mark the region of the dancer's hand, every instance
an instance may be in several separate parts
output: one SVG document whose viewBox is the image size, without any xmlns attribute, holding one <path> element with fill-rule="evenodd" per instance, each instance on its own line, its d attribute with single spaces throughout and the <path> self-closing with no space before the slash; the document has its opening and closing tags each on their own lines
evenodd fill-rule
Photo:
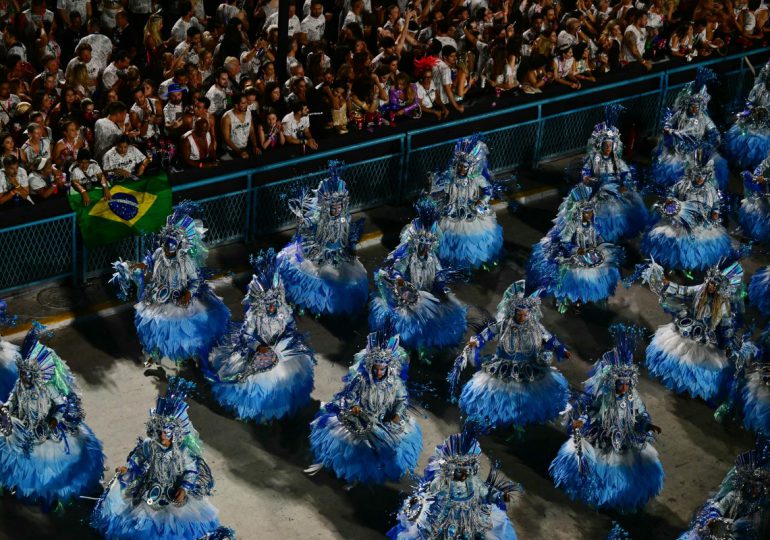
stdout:
<svg viewBox="0 0 770 540">
<path fill-rule="evenodd" d="M 116 468 L 117 475 L 122 476 L 126 474 L 127 472 L 127 467 L 123 466 Z"/>
<path fill-rule="evenodd" d="M 189 304 L 191 300 L 192 296 L 189 290 L 185 290 L 180 299 L 180 305 L 183 307 L 187 307 Z"/>
<path fill-rule="evenodd" d="M 351 408 L 351 413 L 355 416 L 359 416 L 361 413 L 361 407 L 357 405 L 356 405 Z"/>
<path fill-rule="evenodd" d="M 51 430 L 53 430 L 57 428 L 58 424 L 58 420 L 55 418 L 51 418 L 49 421 L 49 426 Z"/>
<path fill-rule="evenodd" d="M 577 419 L 579 420 L 574 420 L 572 423 L 572 428 L 575 429 L 583 429 L 581 428 L 585 425 L 584 424 L 583 420 L 581 420 Z"/>
<path fill-rule="evenodd" d="M 662 433 L 662 429 L 658 426 L 653 424 L 649 424 L 649 429 L 657 434 L 661 434 Z"/>
<path fill-rule="evenodd" d="M 391 417 L 391 422 L 396 423 L 400 422 L 401 419 L 399 415 L 398 414 L 394 414 L 392 418 Z"/>
<path fill-rule="evenodd" d="M 175 498 L 175 502 L 178 504 L 183 504 L 186 498 L 186 493 L 185 489 L 181 488 L 177 491 Z"/>
</svg>

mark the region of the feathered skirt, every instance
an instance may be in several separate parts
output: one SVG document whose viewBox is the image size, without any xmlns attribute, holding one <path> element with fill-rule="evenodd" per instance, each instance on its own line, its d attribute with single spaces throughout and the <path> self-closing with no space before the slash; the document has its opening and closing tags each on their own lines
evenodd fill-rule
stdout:
<svg viewBox="0 0 770 540">
<path fill-rule="evenodd" d="M 205 285 L 186 307 L 170 303 L 145 304 L 141 302 L 136 304 L 135 323 L 138 336 L 145 352 L 157 359 L 167 358 L 175 362 L 180 362 L 190 359 L 199 360 L 207 357 L 211 349 L 227 330 L 230 320 L 230 311 L 220 298 Z"/>
<path fill-rule="evenodd" d="M 601 191 L 597 194 L 595 225 L 600 235 L 605 241 L 613 243 L 626 238 L 633 238 L 647 228 L 650 217 L 643 199 L 637 191 L 628 189 L 617 196 L 610 194 L 603 195 Z"/>
<path fill-rule="evenodd" d="M 687 161 L 684 155 L 669 150 L 661 143 L 654 151 L 650 181 L 657 186 L 666 190 L 671 187 L 678 181 L 684 177 Z M 729 180 L 729 169 L 727 160 L 715 151 L 710 158 L 714 160 L 714 166 L 715 176 L 720 190 L 724 192 L 727 188 Z"/>
<path fill-rule="evenodd" d="M 740 392 L 742 404 L 743 419 L 743 423 L 746 429 L 765 436 L 770 436 L 770 385 L 764 381 L 762 373 L 756 371 L 749 374 L 743 384 Z"/>
<path fill-rule="evenodd" d="M 424 507 L 417 518 L 411 522 L 404 509 L 397 515 L 398 523 L 386 534 L 390 540 L 422 540 L 426 538 L 453 537 L 446 531 L 435 531 L 430 521 L 431 509 L 434 501 L 428 500 L 423 500 Z M 476 533 L 472 538 L 480 540 L 513 540 L 517 539 L 512 523 L 503 509 L 493 504 L 486 504 L 488 515 L 489 528 L 484 531 L 473 531 Z"/>
<path fill-rule="evenodd" d="M 19 347 L 11 343 L 0 338 L 0 403 L 6 402 L 15 384 L 18 377 L 18 373 L 16 364 L 16 360 L 20 357 Z"/>
<path fill-rule="evenodd" d="M 752 196 L 742 199 L 739 211 L 739 221 L 744 233 L 754 241 L 759 242 L 770 243 L 770 197 L 765 196 L 761 197 Z"/>
<path fill-rule="evenodd" d="M 300 240 L 293 240 L 278 255 L 280 273 L 283 280 L 288 301 L 316 315 L 350 315 L 360 312 L 365 306 L 368 296 L 368 278 L 366 270 L 358 259 L 335 266 L 329 265 L 319 266 L 304 257 Z"/>
<path fill-rule="evenodd" d="M 494 212 L 476 216 L 470 220 L 460 220 L 447 217 L 442 218 L 439 223 L 440 228 L 443 233 L 439 248 L 439 258 L 445 266 L 456 268 L 470 268 L 474 269 L 498 260 L 501 254 L 503 245 L 503 234 L 502 227 L 498 224 Z"/>
<path fill-rule="evenodd" d="M 752 277 L 749 284 L 748 291 L 750 301 L 764 316 L 770 316 L 770 266 L 765 266 L 758 270 Z"/>
<path fill-rule="evenodd" d="M 687 270 L 704 270 L 718 263 L 722 259 L 730 256 L 733 252 L 731 239 L 725 228 L 721 225 L 713 225 L 708 227 L 698 226 L 689 231 L 682 227 L 675 227 L 668 223 L 659 223 L 651 228 L 643 237 L 640 247 L 642 252 L 666 269 Z"/>
<path fill-rule="evenodd" d="M 770 150 L 770 132 L 766 130 L 760 130 L 744 127 L 734 124 L 726 133 L 723 140 L 723 148 L 725 152 L 725 156 L 735 169 L 741 171 L 752 170 L 764 160 Z"/>
</svg>

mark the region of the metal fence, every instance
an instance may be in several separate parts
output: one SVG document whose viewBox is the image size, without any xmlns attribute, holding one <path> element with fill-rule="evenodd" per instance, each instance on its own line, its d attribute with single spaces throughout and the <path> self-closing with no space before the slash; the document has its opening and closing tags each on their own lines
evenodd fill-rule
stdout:
<svg viewBox="0 0 770 540">
<path fill-rule="evenodd" d="M 288 210 L 287 201 L 302 190 L 315 187 L 325 174 L 324 160 L 337 158 L 342 153 L 354 156 L 359 149 L 371 152 L 388 142 L 391 149 L 363 161 L 349 158 L 343 174 L 351 194 L 351 209 L 357 211 L 385 204 L 398 203 L 415 195 L 425 184 L 428 173 L 446 165 L 451 156 L 456 139 L 477 132 L 483 133 L 490 149 L 491 169 L 497 172 L 537 166 L 540 161 L 583 150 L 594 124 L 602 120 L 605 105 L 611 101 L 623 104 L 641 136 L 649 136 L 656 132 L 663 114 L 684 84 L 682 77 L 692 78 L 696 66 L 683 66 L 602 86 L 495 110 L 475 116 L 373 140 L 333 151 L 321 152 L 291 160 L 291 165 L 318 163 L 317 172 L 286 177 L 294 170 L 285 163 L 278 163 L 173 187 L 176 196 L 200 187 L 238 181 L 241 188 L 215 197 L 200 199 L 210 244 L 218 245 L 252 239 L 293 225 L 294 219 Z M 79 238 L 74 213 L 0 230 L 0 293 L 46 281 L 70 278 L 77 282 L 103 274 L 117 258 L 137 260 L 149 246 L 149 238 L 130 237 L 108 246 L 88 250 Z M 716 121 L 724 126 L 749 90 L 753 76 L 741 54 L 701 62 L 721 71 L 711 112 Z M 278 179 L 268 184 L 256 185 L 253 179 L 269 172 Z M 609 101 L 595 94 L 615 90 L 624 97 Z M 521 121 L 505 120 L 518 112 L 528 112 L 529 118 Z M 748 52 L 755 58 L 768 55 L 770 48 Z M 641 87 L 648 89 L 636 95 L 628 90 Z M 582 98 L 583 106 L 575 107 L 571 101 Z M 668 84 L 673 76 L 678 76 L 679 83 Z"/>
</svg>

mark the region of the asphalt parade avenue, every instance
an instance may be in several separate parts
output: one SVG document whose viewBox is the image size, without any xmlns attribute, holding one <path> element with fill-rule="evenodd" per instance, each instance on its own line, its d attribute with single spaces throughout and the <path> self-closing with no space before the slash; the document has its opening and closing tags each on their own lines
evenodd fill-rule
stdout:
<svg viewBox="0 0 770 540">
<path fill-rule="evenodd" d="M 380 539 L 394 523 L 396 511 L 412 484 L 407 477 L 398 484 L 347 487 L 325 470 L 312 477 L 302 471 L 313 463 L 308 444 L 309 423 L 321 403 L 337 392 L 354 354 L 365 345 L 366 316 L 335 323 L 299 316 L 299 328 L 308 334 L 318 362 L 312 404 L 298 416 L 266 426 L 237 422 L 214 403 L 202 378 L 190 367 L 180 371 L 200 384 L 191 406 L 191 418 L 201 437 L 217 485 L 211 502 L 220 510 L 221 523 L 235 529 L 239 539 Z M 639 389 L 655 424 L 663 429 L 656 446 L 666 473 L 664 491 L 639 514 L 624 516 L 595 511 L 572 501 L 552 484 L 546 470 L 567 436 L 560 425 L 536 426 L 523 432 L 499 431 L 481 439 L 485 455 L 501 462 L 504 474 L 525 487 L 508 512 L 520 539 L 605 539 L 615 519 L 636 539 L 675 539 L 686 527 L 693 513 L 719 484 L 737 454 L 752 447 L 753 436 L 734 424 L 718 425 L 709 406 L 700 401 L 676 395 L 650 379 L 643 368 Z M 88 318 L 57 330 L 48 342 L 69 364 L 79 381 L 88 423 L 102 441 L 107 458 L 106 483 L 144 430 L 144 426 L 163 380 L 177 371 L 172 365 L 145 370 L 133 323 L 133 310 L 124 309 L 108 316 Z M 574 388 L 586 378 L 591 362 L 609 347 L 608 325 L 620 321 L 641 324 L 651 331 L 669 321 L 651 292 L 636 284 L 626 291 L 621 285 L 605 310 L 593 306 L 559 315 L 550 300 L 544 300 L 544 324 L 572 350 L 572 358 L 558 366 Z M 503 209 L 497 216 L 505 230 L 506 260 L 493 270 L 474 274 L 470 283 L 453 286 L 461 301 L 492 311 L 509 283 L 521 278 L 531 244 L 540 239 L 547 230 L 560 198 L 553 197 L 524 204 L 514 215 Z M 20 505 L 7 493 L 0 498 L 0 537 L 18 539 L 89 539 L 98 537 L 82 523 L 94 502 L 83 500 L 81 507 L 47 515 L 35 507 Z M 425 406 L 419 421 L 425 438 L 419 468 L 424 466 L 436 445 L 460 427 L 458 408 L 447 401 L 446 375 L 457 348 L 422 364 L 413 356 L 410 378 L 435 387 L 420 398 Z M 409 208 L 384 208 L 366 215 L 385 235 L 382 240 L 358 251 L 370 274 L 396 242 L 395 232 L 412 215 Z M 231 246 L 212 251 L 211 265 L 219 269 L 243 270 L 250 246 Z M 241 298 L 249 276 L 242 271 L 216 288 L 237 318 L 242 316 Z M 769 264 L 768 255 L 757 255 L 745 262 L 746 280 L 762 264 Z M 639 255 L 627 247 L 626 275 Z"/>
</svg>

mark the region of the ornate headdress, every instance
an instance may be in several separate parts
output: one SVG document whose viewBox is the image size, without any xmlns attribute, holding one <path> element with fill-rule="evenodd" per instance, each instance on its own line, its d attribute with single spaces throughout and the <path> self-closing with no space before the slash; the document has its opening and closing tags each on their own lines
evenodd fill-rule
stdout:
<svg viewBox="0 0 770 540">
<path fill-rule="evenodd" d="M 431 459 L 432 465 L 438 466 L 443 474 L 451 478 L 454 470 L 459 468 L 470 469 L 473 475 L 478 473 L 482 453 L 478 438 L 487 431 L 487 426 L 480 418 L 470 417 L 464 422 L 462 431 L 448 436 L 441 445 L 437 446 L 435 454 Z"/>
<path fill-rule="evenodd" d="M 595 212 L 594 202 L 591 198 L 592 190 L 589 186 L 581 183 L 572 188 L 570 192 L 561 204 L 558 210 L 556 219 L 554 220 L 560 233 L 561 238 L 566 239 L 571 238 L 582 219 L 583 212 Z"/>
<path fill-rule="evenodd" d="M 55 380 L 57 368 L 57 358 L 51 349 L 41 343 L 40 339 L 46 335 L 47 329 L 35 320 L 26 336 L 21 348 L 21 355 L 16 358 L 16 364 L 20 377 L 29 382 L 34 386 L 43 385 Z"/>
<path fill-rule="evenodd" d="M 770 75 L 770 59 L 762 68 L 756 78 L 755 83 L 766 83 Z"/>
<path fill-rule="evenodd" d="M 263 308 L 272 303 L 277 307 L 285 304 L 285 292 L 283 283 L 277 268 L 278 266 L 275 250 L 271 248 L 267 250 L 262 250 L 250 258 L 250 262 L 254 270 L 253 278 L 249 284 L 247 294 L 242 303 L 248 305 Z"/>
<path fill-rule="evenodd" d="M 430 55 L 427 55 L 414 61 L 415 74 L 419 77 L 420 74 L 429 69 L 433 69 L 439 61 L 438 57 Z"/>
<path fill-rule="evenodd" d="M 614 345 L 612 349 L 604 353 L 601 358 L 593 367 L 591 376 L 586 383 L 586 393 L 597 395 L 606 392 L 614 392 L 618 382 L 623 382 L 634 388 L 638 382 L 639 372 L 638 366 L 634 364 L 634 355 L 638 345 L 645 340 L 645 330 L 637 326 L 617 323 L 610 326 L 609 330 Z"/>
<path fill-rule="evenodd" d="M 485 162 L 488 152 L 486 144 L 482 141 L 481 134 L 476 133 L 470 137 L 458 140 L 455 145 L 453 162 L 454 166 L 462 165 L 468 168 L 469 174 L 473 171 L 477 170 Z"/>
<path fill-rule="evenodd" d="M 18 316 L 9 315 L 7 311 L 8 306 L 4 300 L 0 300 L 0 327 L 11 327 L 16 325 L 18 320 Z"/>
<path fill-rule="evenodd" d="M 336 160 L 331 160 L 328 162 L 329 172 L 329 176 L 320 182 L 319 186 L 315 191 L 317 208 L 321 211 L 327 211 L 334 205 L 340 205 L 340 209 L 342 216 L 348 212 L 349 200 L 349 194 L 345 182 L 341 179 L 340 174 L 343 168 L 343 162 Z"/>
<path fill-rule="evenodd" d="M 708 83 L 717 80 L 716 74 L 711 70 L 707 68 L 699 67 L 697 71 L 695 80 L 685 85 L 683 89 L 679 92 L 675 101 L 674 108 L 677 109 L 693 104 L 698 104 L 701 110 L 705 110 L 710 100 L 710 96 L 707 87 Z"/>
<path fill-rule="evenodd" d="M 417 217 L 412 221 L 412 226 L 409 231 L 408 240 L 409 246 L 415 251 L 419 251 L 419 247 L 425 247 L 430 251 L 437 249 L 440 238 L 441 232 L 438 226 L 439 211 L 437 202 L 430 198 L 425 197 L 418 200 L 415 204 L 415 209 L 417 213 Z"/>
<path fill-rule="evenodd" d="M 173 208 L 172 213 L 167 217 L 165 226 L 160 230 L 158 238 L 162 246 L 167 246 L 177 252 L 182 251 L 192 257 L 199 265 L 203 265 L 208 255 L 208 250 L 204 243 L 204 236 L 206 232 L 201 220 L 196 217 L 200 212 L 200 205 L 191 201 L 183 201 Z"/>
<path fill-rule="evenodd" d="M 727 490 L 740 492 L 744 496 L 749 496 L 753 501 L 762 500 L 767 501 L 770 496 L 770 464 L 764 462 L 761 455 L 755 450 L 750 450 L 739 455 L 736 459 L 734 467 L 726 480 L 725 484 L 720 491 L 720 495 Z"/>
<path fill-rule="evenodd" d="M 717 290 L 717 294 L 725 298 L 732 298 L 742 285 L 743 279 L 743 269 L 739 262 L 734 262 L 721 269 L 722 261 L 718 264 L 713 266 L 707 270 L 706 276 L 704 282 L 704 286 L 709 282 L 713 282 L 716 286 Z"/>
<path fill-rule="evenodd" d="M 526 293 L 526 280 L 518 280 L 509 286 L 504 293 L 502 299 L 498 305 L 498 313 L 502 314 L 506 313 L 511 314 L 517 309 L 524 309 L 529 311 L 531 319 L 540 320 L 542 317 L 540 296 L 543 289 L 538 289 L 528 295 Z"/>
<path fill-rule="evenodd" d="M 367 344 L 362 360 L 359 364 L 359 370 L 362 370 L 369 374 L 374 366 L 381 366 L 387 368 L 393 367 L 394 363 L 400 363 L 400 339 L 398 335 L 391 335 L 389 332 L 372 332 L 367 337 Z"/>
<path fill-rule="evenodd" d="M 618 153 L 622 152 L 622 144 L 620 131 L 618 127 L 618 120 L 621 113 L 625 108 L 619 104 L 610 104 L 605 107 L 605 121 L 595 125 L 594 129 L 589 140 L 589 151 L 600 151 L 603 143 L 606 141 L 612 142 L 614 152 Z"/>
<path fill-rule="evenodd" d="M 188 405 L 185 400 L 188 395 L 195 387 L 194 383 L 180 377 L 170 377 L 165 396 L 158 396 L 155 407 L 150 410 L 150 418 L 146 425 L 146 434 L 156 441 L 163 432 L 174 443 L 182 444 L 186 440 L 197 440 L 197 434 L 188 415 Z"/>
<path fill-rule="evenodd" d="M 694 151 L 691 156 L 688 156 L 685 166 L 685 175 L 692 180 L 701 176 L 708 183 L 713 183 L 715 175 L 714 162 L 710 157 L 712 152 L 708 145 L 699 145 Z"/>
</svg>

